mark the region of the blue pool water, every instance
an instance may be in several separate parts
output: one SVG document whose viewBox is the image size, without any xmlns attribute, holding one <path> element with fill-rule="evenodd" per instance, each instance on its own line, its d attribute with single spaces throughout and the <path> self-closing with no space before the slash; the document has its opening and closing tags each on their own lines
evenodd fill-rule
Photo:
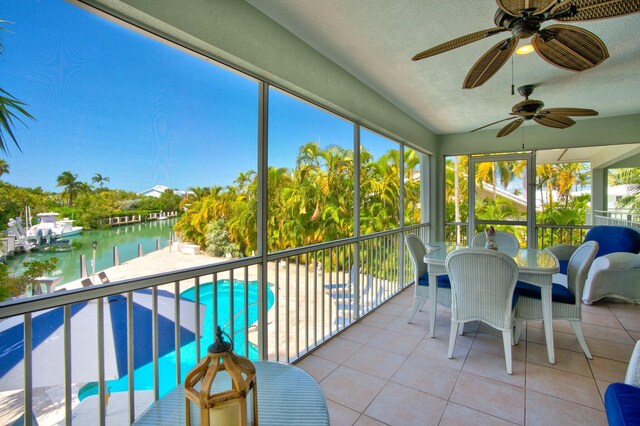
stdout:
<svg viewBox="0 0 640 426">
<path fill-rule="evenodd" d="M 217 324 L 223 327 L 223 331 L 230 334 L 230 322 L 233 317 L 235 337 L 233 335 L 234 349 L 237 354 L 246 356 L 245 351 L 245 313 L 244 309 L 245 291 L 244 281 L 234 280 L 233 289 L 234 301 L 233 316 L 229 312 L 230 280 L 219 280 L 217 284 L 218 306 Z M 201 357 L 205 357 L 208 346 L 213 343 L 214 338 L 213 327 L 213 283 L 200 284 L 200 303 L 206 306 L 202 334 L 200 339 Z M 175 378 L 176 352 L 173 351 L 159 358 L 159 392 L 161 397 L 176 386 Z M 135 390 L 153 390 L 153 362 L 134 370 L 134 382 Z M 190 369 L 196 365 L 196 345 L 195 341 L 181 347 L 180 355 L 181 375 L 183 380 Z M 258 317 L 258 290 L 257 281 L 248 281 L 248 325 L 254 324 Z M 128 390 L 128 374 L 117 380 L 107 381 L 107 389 L 111 392 L 120 392 Z M 88 396 L 98 394 L 98 385 L 94 382 L 86 385 L 80 390 L 78 396 L 80 400 Z M 195 287 L 180 293 L 184 298 L 195 301 Z M 257 349 L 249 342 L 249 358 L 257 360 L 258 354 Z M 274 302 L 273 292 L 268 288 L 267 309 L 271 308 Z"/>
</svg>

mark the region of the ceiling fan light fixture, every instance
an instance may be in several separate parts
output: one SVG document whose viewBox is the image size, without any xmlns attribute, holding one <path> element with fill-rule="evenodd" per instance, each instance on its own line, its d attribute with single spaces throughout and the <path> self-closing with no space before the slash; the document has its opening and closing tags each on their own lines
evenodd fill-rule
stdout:
<svg viewBox="0 0 640 426">
<path fill-rule="evenodd" d="M 533 45 L 529 44 L 524 44 L 526 45 L 521 46 L 517 49 L 515 53 L 519 55 L 525 55 L 530 53 L 534 51 L 534 49 Z"/>
</svg>

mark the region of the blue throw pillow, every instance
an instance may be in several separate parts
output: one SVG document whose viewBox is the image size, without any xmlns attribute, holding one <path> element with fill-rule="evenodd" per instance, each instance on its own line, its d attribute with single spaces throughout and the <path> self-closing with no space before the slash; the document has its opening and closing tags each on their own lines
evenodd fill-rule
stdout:
<svg viewBox="0 0 640 426">
<path fill-rule="evenodd" d="M 599 246 L 597 257 L 616 252 L 640 253 L 640 233 L 634 229 L 620 226 L 596 226 L 589 231 L 585 237 L 585 241 L 597 241 Z"/>
</svg>

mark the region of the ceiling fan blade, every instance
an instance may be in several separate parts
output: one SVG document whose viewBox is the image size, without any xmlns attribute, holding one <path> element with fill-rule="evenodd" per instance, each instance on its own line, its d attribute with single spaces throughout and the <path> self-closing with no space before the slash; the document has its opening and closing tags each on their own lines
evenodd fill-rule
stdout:
<svg viewBox="0 0 640 426">
<path fill-rule="evenodd" d="M 504 40 L 496 44 L 483 55 L 473 66 L 466 76 L 462 87 L 466 89 L 471 89 L 482 85 L 498 71 L 510 58 L 517 47 L 519 38 L 515 36 L 508 39 Z"/>
<path fill-rule="evenodd" d="M 595 35 L 587 30 L 569 25 L 556 24 L 546 28 L 532 38 L 532 44 L 537 53 L 545 60 L 554 66 L 573 71 L 582 71 L 593 68 L 601 63 L 609 57 L 607 49 L 603 42 Z"/>
<path fill-rule="evenodd" d="M 571 0 L 558 4 L 550 10 L 553 18 L 562 21 L 581 21 L 594 20 L 615 17 L 640 12 L 640 0 Z M 561 17 L 553 17 L 557 12 Z M 567 16 L 563 16 L 565 11 L 568 11 Z"/>
<path fill-rule="evenodd" d="M 507 135 L 511 133 L 515 130 L 524 122 L 524 118 L 519 118 L 519 119 L 508 124 L 499 131 L 496 137 L 499 138 Z"/>
<path fill-rule="evenodd" d="M 560 115 L 556 115 L 552 114 L 543 115 L 537 114 L 533 119 L 538 123 L 545 126 L 553 128 L 562 129 L 567 128 L 575 124 L 575 121 L 568 117 Z"/>
<path fill-rule="evenodd" d="M 547 114 L 567 116 L 596 116 L 600 113 L 592 109 L 574 108 L 550 108 L 539 111 L 540 114 Z"/>
<path fill-rule="evenodd" d="M 507 13 L 513 16 L 521 16 L 520 11 L 524 9 L 534 9 L 532 14 L 540 14 L 552 7 L 556 2 L 556 0 L 496 0 L 498 7 Z"/>
<path fill-rule="evenodd" d="M 449 41 L 419 53 L 413 56 L 412 60 L 415 61 L 440 54 L 471 43 L 508 30 L 503 27 L 496 27 L 488 29 L 469 34 Z"/>
<path fill-rule="evenodd" d="M 510 117 L 505 119 L 499 120 L 494 122 L 483 126 L 470 131 L 470 132 L 474 132 L 478 130 L 480 130 L 498 123 L 503 122 L 509 120 L 513 120 L 519 117 Z"/>
</svg>

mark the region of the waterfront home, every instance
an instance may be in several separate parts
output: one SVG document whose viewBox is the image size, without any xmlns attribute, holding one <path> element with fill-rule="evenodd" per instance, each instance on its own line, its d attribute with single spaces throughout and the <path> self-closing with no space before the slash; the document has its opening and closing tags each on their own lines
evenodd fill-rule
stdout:
<svg viewBox="0 0 640 426">
<path fill-rule="evenodd" d="M 518 345 L 513 347 L 513 375 L 505 374 L 502 338 L 484 325 L 470 324 L 458 338 L 453 359 L 446 358 L 451 311 L 439 306 L 434 338 L 426 335 L 431 325 L 427 306 L 406 324 L 413 301 L 413 267 L 403 242 L 405 234 L 418 234 L 422 240 L 468 242 L 476 231 L 490 224 L 513 227 L 523 248 L 542 248 L 560 241 L 581 241 L 588 226 L 552 226 L 536 222 L 536 165 L 569 162 L 590 164 L 591 190 L 590 224 L 603 219 L 634 226 L 630 221 L 607 218 L 608 169 L 640 167 L 640 102 L 635 95 L 640 87 L 640 59 L 634 38 L 639 22 L 639 14 L 580 24 L 603 39 L 611 57 L 595 68 L 578 74 L 551 66 L 535 54 L 516 58 L 480 88 L 461 90 L 465 74 L 486 50 L 507 37 L 507 33 L 417 63 L 410 60 L 415 53 L 462 35 L 492 27 L 496 4 L 491 0 L 434 2 L 411 0 L 381 1 L 205 0 L 71 0 L 64 7 L 83 8 L 93 36 L 68 45 L 70 55 L 82 55 L 81 45 L 115 25 L 131 34 L 130 45 L 151 41 L 186 56 L 144 57 L 144 61 L 161 60 L 149 74 L 182 72 L 199 90 L 183 94 L 186 99 L 219 96 L 233 103 L 233 108 L 205 112 L 195 107 L 181 123 L 170 122 L 178 96 L 163 96 L 169 87 L 157 87 L 157 95 L 143 100 L 144 114 L 151 116 L 152 148 L 150 169 L 170 170 L 171 156 L 190 151 L 195 139 L 172 151 L 171 124 L 192 128 L 227 114 L 253 137 L 253 150 L 234 149 L 236 132 L 221 132 L 220 139 L 202 137 L 216 152 L 194 154 L 195 169 L 222 174 L 233 158 L 250 158 L 257 177 L 254 196 L 246 205 L 246 228 L 256 231 L 246 239 L 256 243 L 256 255 L 166 273 L 149 275 L 0 305 L 0 319 L 30 323 L 38 310 L 104 298 L 123 292 L 160 287 L 192 299 L 205 293 L 209 304 L 203 311 L 194 303 L 194 333 L 199 335 L 201 315 L 212 315 L 202 327 L 220 324 L 238 341 L 234 350 L 257 359 L 296 363 L 320 382 L 333 424 L 606 424 L 602 397 L 609 382 L 622 381 L 635 340 L 640 339 L 640 310 L 636 304 L 602 302 L 583 308 L 583 330 L 594 359 L 586 359 L 571 327 L 563 321 L 554 322 L 555 364 L 548 363 L 544 329 L 539 322 L 528 323 Z M 96 386 L 74 381 L 72 367 L 54 390 L 33 386 L 39 373 L 31 370 L 30 350 L 25 351 L 24 390 L 5 390 L 0 396 L 8 422 L 33 411 L 41 424 L 73 419 L 92 400 L 91 419 L 101 423 L 116 411 L 131 424 L 147 406 L 139 401 L 156 401 L 164 394 L 163 382 L 174 386 L 205 352 L 206 346 L 197 338 L 185 356 L 187 368 L 176 362 L 169 368 L 157 361 L 135 374 L 147 387 L 137 387 L 130 373 L 119 385 L 135 387 L 123 398 L 106 397 L 115 390 L 99 380 L 102 358 L 96 364 Z M 267 200 L 271 189 L 294 163 L 280 164 L 283 158 L 319 137 L 312 128 L 303 140 L 290 140 L 300 123 L 332 127 L 330 143 L 351 152 L 331 176 L 346 176 L 355 183 L 336 209 L 315 212 L 333 181 L 322 181 L 312 199 L 296 201 L 284 214 L 274 214 Z M 517 182 L 528 195 L 527 209 L 505 218 L 476 215 L 476 183 L 472 178 L 456 209 L 466 208 L 465 221 L 447 221 L 448 160 L 467 169 L 456 171 L 456 178 L 476 176 L 476 169 L 497 162 L 519 162 L 525 171 Z M 535 96 L 551 107 L 593 108 L 601 115 L 577 120 L 571 128 L 558 130 L 531 123 L 503 138 L 495 138 L 501 125 L 469 133 L 473 129 L 507 117 L 518 98 L 510 95 L 512 85 L 537 84 Z M 337 232 L 290 244 L 279 241 L 280 230 L 296 226 L 296 218 L 305 216 L 311 225 L 320 218 L 334 220 L 331 230 L 340 229 L 345 216 L 352 225 L 346 238 Z M 400 202 L 369 205 L 376 194 L 376 185 L 359 187 L 359 182 L 384 182 Z M 383 163 L 391 182 L 366 178 L 376 167 L 358 167 L 369 159 L 362 147 Z M 223 89 L 213 90 L 190 67 L 206 66 Z M 421 178 L 416 201 L 406 202 L 414 192 L 403 177 L 412 172 Z M 37 52 L 63 69 L 67 58 Z M 88 334 L 85 344 L 102 345 L 101 333 Z M 70 356 L 62 356 L 52 369 L 72 366 Z M 217 285 L 227 292 L 221 303 L 212 295 Z M 95 97 L 114 91 L 111 87 L 94 86 Z M 154 334 L 154 325 L 146 323 L 136 330 Z M 380 222 L 371 211 L 394 217 Z M 491 189 L 484 187 L 482 200 L 493 197 Z M 37 340 L 26 327 L 25 342 Z M 134 343 L 129 338 L 126 350 L 132 354 Z M 396 157 L 379 154 L 396 150 Z M 311 178 L 297 181 L 302 188 Z"/>
</svg>

